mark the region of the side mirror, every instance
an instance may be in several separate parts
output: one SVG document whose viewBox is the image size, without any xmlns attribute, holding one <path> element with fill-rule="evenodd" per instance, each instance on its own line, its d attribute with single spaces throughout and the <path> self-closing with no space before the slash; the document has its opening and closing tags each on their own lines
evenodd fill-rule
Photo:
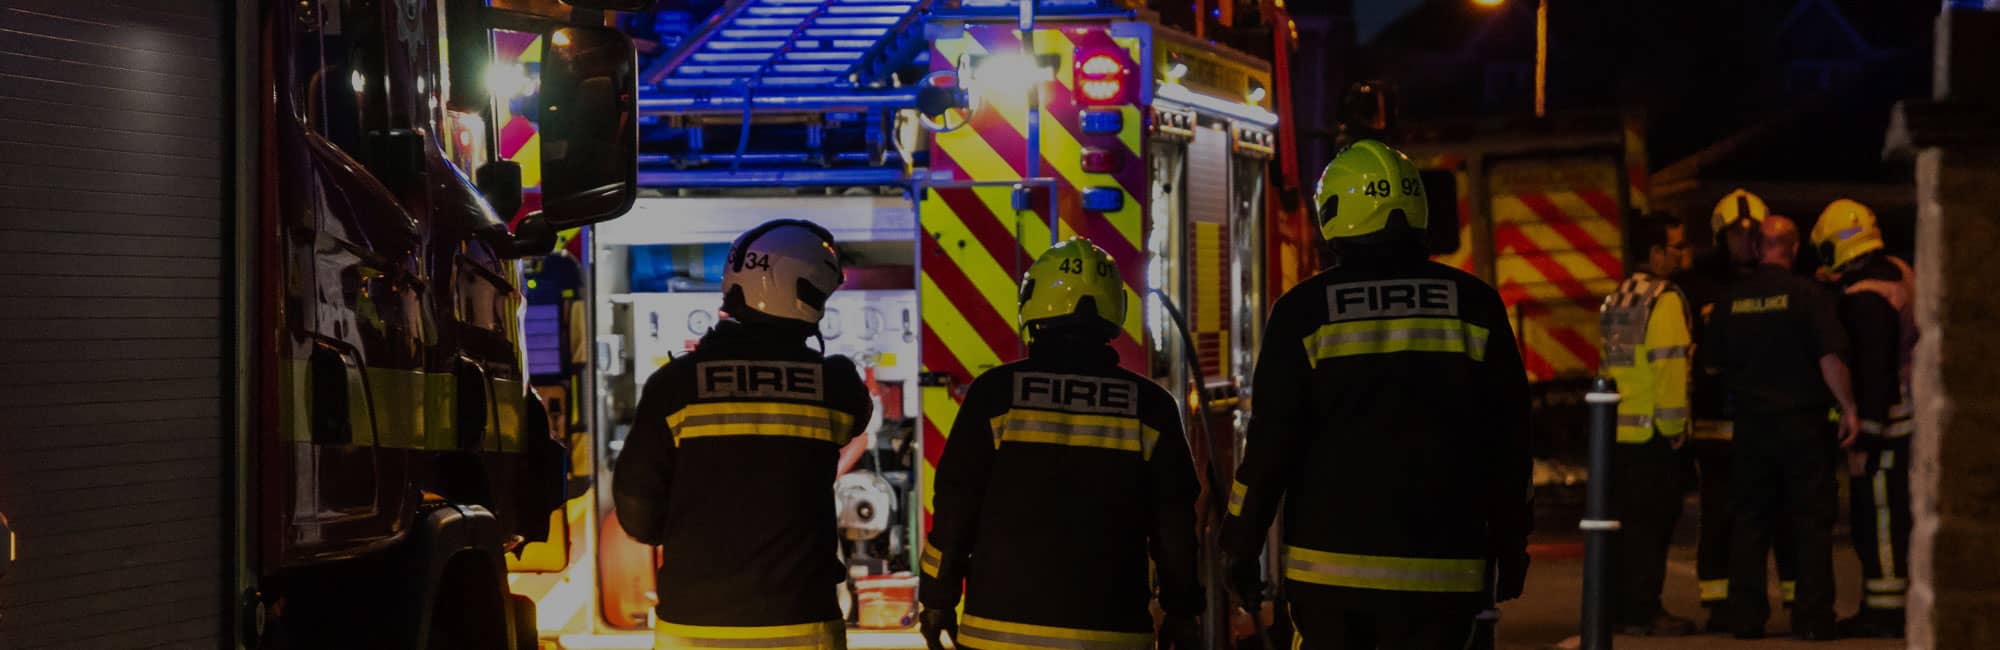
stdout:
<svg viewBox="0 0 2000 650">
<path fill-rule="evenodd" d="M 487 163 L 479 168 L 476 173 L 476 185 L 497 214 L 503 221 L 512 219 L 519 213 L 522 203 L 522 171 L 519 163 L 508 160 L 500 160 Z"/>
<path fill-rule="evenodd" d="M 649 11 L 654 4 L 653 0 L 563 0 L 564 4 L 586 9 L 632 12 Z"/>
<path fill-rule="evenodd" d="M 563 230 L 615 218 L 629 211 L 637 198 L 637 78 L 636 51 L 630 39 L 616 29 L 571 25 L 550 30 L 544 37 L 539 119 L 541 144 L 543 218 L 556 229 Z"/>
<path fill-rule="evenodd" d="M 462 112 L 481 112 L 487 108 L 490 100 L 483 76 L 492 58 L 486 18 L 486 0 L 445 0 L 445 31 L 448 39 L 446 57 L 449 71 L 447 105 L 452 110 Z"/>
<path fill-rule="evenodd" d="M 1425 240 L 1429 252 L 1434 255 L 1443 255 L 1457 252 L 1460 248 L 1460 215 L 1458 209 L 1458 190 L 1455 173 L 1449 170 L 1425 170 L 1420 172 L 1426 198 L 1429 220 Z"/>
</svg>

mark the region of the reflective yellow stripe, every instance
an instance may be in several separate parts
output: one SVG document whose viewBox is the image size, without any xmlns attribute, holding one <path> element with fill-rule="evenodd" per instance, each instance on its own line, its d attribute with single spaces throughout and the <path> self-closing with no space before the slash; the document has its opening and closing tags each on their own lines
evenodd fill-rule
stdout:
<svg viewBox="0 0 2000 650">
<path fill-rule="evenodd" d="M 1228 508 L 1229 514 L 1233 516 L 1241 516 L 1241 512 L 1247 495 L 1247 486 L 1238 480 L 1232 483 Z"/>
<path fill-rule="evenodd" d="M 1142 452 L 1148 451 L 1141 425 L 1136 418 L 1088 414 L 1080 414 L 1024 409 L 1009 410 L 1001 417 L 997 428 L 997 440 L 1003 443 L 1017 442 Z"/>
<path fill-rule="evenodd" d="M 1885 578 L 1887 579 L 1871 579 L 1865 581 L 1866 590 L 1873 593 L 1884 594 L 1899 594 L 1907 591 L 1909 581 L 1902 579 Z"/>
<path fill-rule="evenodd" d="M 655 624 L 655 649 L 708 648 L 744 648 L 762 650 L 846 650 L 845 624 L 840 621 L 832 621 L 791 625 L 750 627 L 681 625 L 662 621 Z"/>
<path fill-rule="evenodd" d="M 1905 606 L 1905 597 L 1901 595 L 1871 595 L 1866 597 L 1864 602 L 1869 608 L 1876 609 L 1903 609 Z"/>
<path fill-rule="evenodd" d="M 942 551 L 926 541 L 921 551 L 920 566 L 924 574 L 932 578 L 938 578 L 942 557 Z"/>
<path fill-rule="evenodd" d="M 1795 601 L 1796 593 L 1796 581 L 1780 581 L 1780 587 L 1781 595 L 1783 602 L 1788 603 Z"/>
<path fill-rule="evenodd" d="M 1733 440 L 1733 423 L 1729 421 L 1703 420 L 1696 420 L 1694 429 L 1693 438 L 1700 440 Z"/>
<path fill-rule="evenodd" d="M 1318 361 L 1342 357 L 1403 352 L 1430 352 L 1463 353 L 1477 361 L 1483 361 L 1489 330 L 1458 319 L 1433 318 L 1405 318 L 1341 322 L 1321 325 L 1318 330 L 1304 339 L 1309 361 L 1316 367 Z"/>
<path fill-rule="evenodd" d="M 1642 444 L 1651 440 L 1654 434 L 1653 416 L 1646 414 L 1631 414 L 1621 413 L 1616 416 L 1616 439 L 1617 443 L 1634 444 Z"/>
<path fill-rule="evenodd" d="M 966 647 L 996 650 L 1060 649 L 1069 650 L 1137 650 L 1152 647 L 1153 634 L 1145 632 L 1120 632 L 1035 625 L 994 620 L 968 614 L 962 617 L 960 625 L 960 638 Z"/>
<path fill-rule="evenodd" d="M 1915 432 L 1915 425 L 1913 420 L 1907 419 L 1893 420 L 1884 428 L 1883 435 L 1890 438 L 1899 438 L 1906 437 Z"/>
<path fill-rule="evenodd" d="M 837 443 L 837 437 L 851 428 L 852 415 L 821 406 L 778 402 L 710 402 L 689 405 L 667 417 L 669 427 L 673 430 L 676 446 L 687 439 L 732 436 L 759 436 L 792 437 L 832 443 Z"/>
<path fill-rule="evenodd" d="M 1728 581 L 1724 579 L 1717 579 L 1713 580 L 1703 580 L 1699 581 L 1700 600 L 1704 602 L 1712 602 L 1726 600 L 1728 593 Z"/>
<path fill-rule="evenodd" d="M 1290 580 L 1322 585 L 1394 591 L 1433 592 L 1477 592 L 1483 590 L 1486 562 L 1482 559 L 1389 557 L 1325 552 L 1287 545 L 1285 552 L 1285 576 Z"/>
</svg>

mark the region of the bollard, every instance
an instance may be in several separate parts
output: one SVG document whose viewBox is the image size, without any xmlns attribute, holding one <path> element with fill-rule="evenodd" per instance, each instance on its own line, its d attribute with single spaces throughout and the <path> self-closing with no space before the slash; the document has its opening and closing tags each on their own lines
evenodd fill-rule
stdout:
<svg viewBox="0 0 2000 650">
<path fill-rule="evenodd" d="M 1585 650 L 1609 650 L 1612 646 L 1607 608 L 1609 597 L 1609 547 L 1612 534 L 1619 530 L 1621 522 L 1611 517 L 1610 502 L 1612 485 L 1611 456 L 1615 442 L 1616 408 L 1621 399 L 1615 381 L 1605 376 L 1595 380 L 1586 398 L 1589 415 L 1589 458 L 1587 491 L 1584 516 L 1578 527 L 1586 536 L 1584 582 L 1582 609 L 1581 648 Z"/>
</svg>

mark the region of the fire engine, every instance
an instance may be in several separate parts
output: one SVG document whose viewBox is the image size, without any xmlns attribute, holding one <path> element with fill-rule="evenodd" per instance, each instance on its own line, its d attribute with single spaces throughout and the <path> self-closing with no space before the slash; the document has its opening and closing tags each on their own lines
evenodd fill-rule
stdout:
<svg viewBox="0 0 2000 650">
<path fill-rule="evenodd" d="M 593 447 L 591 488 L 576 494 L 565 525 L 578 533 L 565 558 L 551 547 L 534 566 L 516 561 L 515 588 L 538 599 L 541 633 L 564 647 L 644 647 L 652 614 L 653 552 L 623 536 L 611 507 L 608 480 L 643 383 L 660 365 L 690 347 L 718 319 L 720 266 L 729 242 L 748 226 L 773 218 L 808 218 L 830 229 L 849 261 L 849 283 L 834 298 L 822 327 L 825 350 L 856 359 L 877 401 L 877 420 L 845 452 L 833 499 L 853 580 L 839 591 L 858 645 L 890 644 L 914 619 L 911 570 L 929 520 L 928 483 L 962 391 L 977 373 L 1025 353 L 1013 320 L 1018 278 L 1035 255 L 1057 238 L 1087 236 L 1114 253 L 1133 304 L 1145 306 L 1116 343 L 1129 366 L 1175 388 L 1208 426 L 1197 428 L 1199 460 L 1225 485 L 1249 402 L 1248 381 L 1265 310 L 1281 291 L 1312 271 L 1314 234 L 1299 196 L 1297 164 L 1278 154 L 1290 148 L 1288 56 L 1293 38 L 1280 2 L 1236 19 L 1254 38 L 1234 43 L 1270 54 L 1260 57 L 1193 33 L 1201 25 L 1172 23 L 1137 1 L 731 0 L 705 16 L 664 7 L 624 22 L 641 49 L 641 195 L 629 216 L 578 236 L 583 280 L 565 330 L 563 364 L 579 367 L 574 389 L 577 441 Z"/>
<path fill-rule="evenodd" d="M 8 236 L 18 252 L 71 254 L 41 282 L 61 291 L 19 294 L 9 309 L 43 318 L 44 345 L 10 339 L 5 353 L 26 375 L 68 369 L 31 403 L 9 403 L 9 418 L 56 445 L 0 452 L 0 504 L 18 536 L 19 560 L 0 593 L 6 616 L 0 639 L 20 645 L 402 648 L 535 648 L 533 601 L 510 594 L 503 556 L 549 536 L 547 512 L 561 507 L 566 454 L 526 382 L 520 285 L 522 261 L 551 251 L 556 232 L 621 216 L 636 197 L 636 59 L 631 39 L 608 26 L 610 9 L 642 7 L 611 0 L 306 0 L 274 3 L 11 3 L 1 13 L 7 62 L 42 60 L 0 75 L 0 92 L 20 100 L 8 124 L 41 124 L 52 172 L 14 179 L 57 192 L 71 235 Z M 523 166 L 495 155 L 496 118 L 511 110 L 537 119 L 542 142 L 532 168 L 541 191 L 521 218 Z M 491 62 L 495 31 L 533 32 L 541 43 L 531 99 L 517 83 L 529 75 Z M 102 309 L 136 297 L 153 302 Z"/>
</svg>

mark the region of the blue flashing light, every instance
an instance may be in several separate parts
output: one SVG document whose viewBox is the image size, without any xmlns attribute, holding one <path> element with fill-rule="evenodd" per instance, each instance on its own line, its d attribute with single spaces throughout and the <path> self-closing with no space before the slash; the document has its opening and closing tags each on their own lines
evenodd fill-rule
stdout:
<svg viewBox="0 0 2000 650">
<path fill-rule="evenodd" d="M 1109 187 L 1096 187 L 1087 189 L 1083 194 L 1083 206 L 1086 210 L 1098 212 L 1115 212 L 1123 208 L 1124 202 L 1124 195 L 1121 189 Z"/>
<path fill-rule="evenodd" d="M 1106 135 L 1119 133 L 1123 128 L 1123 113 L 1115 110 L 1085 110 L 1081 117 L 1081 127 L 1083 132 L 1088 135 Z"/>
</svg>

